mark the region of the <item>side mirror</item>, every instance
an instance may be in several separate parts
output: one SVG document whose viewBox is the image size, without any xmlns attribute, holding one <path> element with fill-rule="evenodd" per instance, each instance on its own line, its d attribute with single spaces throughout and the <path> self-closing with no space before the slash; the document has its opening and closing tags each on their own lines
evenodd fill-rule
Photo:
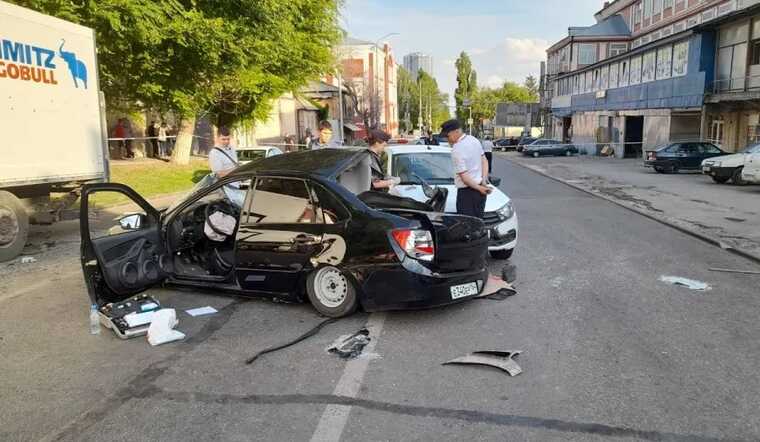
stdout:
<svg viewBox="0 0 760 442">
<path fill-rule="evenodd" d="M 498 187 L 499 187 L 502 181 L 502 179 L 498 177 L 496 177 L 489 175 L 489 181 L 493 186 Z"/>
<path fill-rule="evenodd" d="M 144 225 L 145 221 L 145 214 L 131 214 L 123 217 L 118 220 L 120 225 L 123 230 L 138 230 Z"/>
</svg>

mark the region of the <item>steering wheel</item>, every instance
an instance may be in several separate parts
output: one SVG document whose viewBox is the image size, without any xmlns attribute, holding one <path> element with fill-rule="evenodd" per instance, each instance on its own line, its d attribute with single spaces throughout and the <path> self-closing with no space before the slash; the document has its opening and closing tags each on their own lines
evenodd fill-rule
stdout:
<svg viewBox="0 0 760 442">
<path fill-rule="evenodd" d="M 206 205 L 204 213 L 206 222 L 207 221 L 214 212 L 221 212 L 227 215 L 235 217 L 233 210 L 229 206 L 229 205 L 216 202 Z M 228 234 L 217 229 L 212 223 L 208 222 L 207 223 L 212 230 L 219 235 L 228 236 Z"/>
</svg>

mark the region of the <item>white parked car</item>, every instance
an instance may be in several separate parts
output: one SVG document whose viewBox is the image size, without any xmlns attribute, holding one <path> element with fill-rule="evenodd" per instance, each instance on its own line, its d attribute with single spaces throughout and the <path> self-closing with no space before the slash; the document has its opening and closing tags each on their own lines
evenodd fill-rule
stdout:
<svg viewBox="0 0 760 442">
<path fill-rule="evenodd" d="M 457 190 L 453 180 L 454 175 L 450 148 L 436 146 L 398 145 L 387 147 L 386 152 L 388 157 L 386 174 L 401 178 L 401 183 L 393 188 L 390 193 L 423 202 L 428 200 L 423 187 L 425 184 L 446 189 L 448 193 L 444 212 L 455 213 Z M 490 232 L 489 252 L 494 259 L 506 259 L 510 258 L 517 244 L 518 230 L 518 218 L 511 199 L 495 186 L 493 192 L 487 197 L 484 221 Z"/>
<path fill-rule="evenodd" d="M 256 160 L 283 154 L 282 150 L 276 147 L 270 146 L 262 146 L 258 147 L 251 147 L 237 148 L 238 164 L 243 165 Z"/>
<path fill-rule="evenodd" d="M 745 164 L 743 168 L 742 175 L 743 180 L 747 182 L 747 183 L 760 184 L 760 150 L 756 150 L 752 153 L 745 156 Z"/>
<path fill-rule="evenodd" d="M 743 172 L 746 168 L 746 165 L 752 156 L 760 154 L 760 143 L 748 147 L 744 150 L 738 153 L 705 159 L 701 165 L 703 174 L 711 176 L 714 181 L 721 184 L 731 180 L 733 184 L 740 185 L 747 184 L 748 180 L 743 177 Z"/>
</svg>

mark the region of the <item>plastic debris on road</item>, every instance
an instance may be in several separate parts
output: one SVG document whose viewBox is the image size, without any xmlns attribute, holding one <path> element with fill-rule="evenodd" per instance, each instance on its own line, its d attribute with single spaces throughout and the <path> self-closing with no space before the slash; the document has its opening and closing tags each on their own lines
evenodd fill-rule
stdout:
<svg viewBox="0 0 760 442">
<path fill-rule="evenodd" d="M 488 280 L 481 294 L 476 297 L 476 299 L 485 299 L 501 301 L 509 297 L 514 296 L 517 292 L 514 287 L 501 278 L 491 275 Z"/>
<path fill-rule="evenodd" d="M 514 360 L 522 351 L 477 351 L 465 356 L 443 363 L 442 365 L 479 365 L 495 367 L 507 373 L 511 376 L 516 376 L 522 373 L 522 369 Z"/>
<path fill-rule="evenodd" d="M 333 353 L 344 359 L 351 359 L 355 358 L 361 354 L 364 348 L 368 345 L 371 340 L 369 336 L 369 332 L 365 327 L 352 335 L 345 335 L 338 338 L 327 350 L 329 353 Z"/>
<path fill-rule="evenodd" d="M 23 264 L 27 264 L 34 263 L 37 261 L 34 257 L 30 256 L 22 256 L 20 262 Z"/>
<path fill-rule="evenodd" d="M 673 276 L 661 276 L 660 281 L 671 284 L 688 288 L 691 290 L 700 291 L 706 291 L 711 290 L 711 287 L 706 283 L 699 281 L 681 277 Z"/>
<path fill-rule="evenodd" d="M 204 307 L 203 307 L 187 310 L 184 311 L 189 315 L 194 317 L 199 316 L 214 314 L 218 312 L 217 310 L 212 307 L 208 306 Z"/>
<path fill-rule="evenodd" d="M 185 334 L 173 329 L 178 323 L 176 316 L 176 311 L 173 309 L 164 309 L 153 312 L 150 325 L 148 329 L 147 336 L 148 342 L 153 346 L 155 346 L 179 340 L 184 339 Z"/>
<path fill-rule="evenodd" d="M 257 353 L 247 359 L 245 363 L 249 366 L 251 364 L 261 356 L 265 354 L 271 353 L 294 345 L 310 337 L 316 335 L 324 326 L 338 321 L 334 317 L 329 319 L 325 320 L 318 324 L 313 328 L 295 339 L 280 345 L 268 348 Z"/>
</svg>

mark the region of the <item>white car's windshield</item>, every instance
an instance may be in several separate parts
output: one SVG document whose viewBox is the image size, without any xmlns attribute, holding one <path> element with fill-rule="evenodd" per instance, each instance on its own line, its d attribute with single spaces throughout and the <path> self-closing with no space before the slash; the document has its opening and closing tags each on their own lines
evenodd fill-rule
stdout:
<svg viewBox="0 0 760 442">
<path fill-rule="evenodd" d="M 421 178 L 430 184 L 449 184 L 454 182 L 454 175 L 451 155 L 447 153 L 411 153 L 397 154 L 392 156 L 391 174 L 401 178 L 401 184 L 419 184 Z"/>
</svg>

